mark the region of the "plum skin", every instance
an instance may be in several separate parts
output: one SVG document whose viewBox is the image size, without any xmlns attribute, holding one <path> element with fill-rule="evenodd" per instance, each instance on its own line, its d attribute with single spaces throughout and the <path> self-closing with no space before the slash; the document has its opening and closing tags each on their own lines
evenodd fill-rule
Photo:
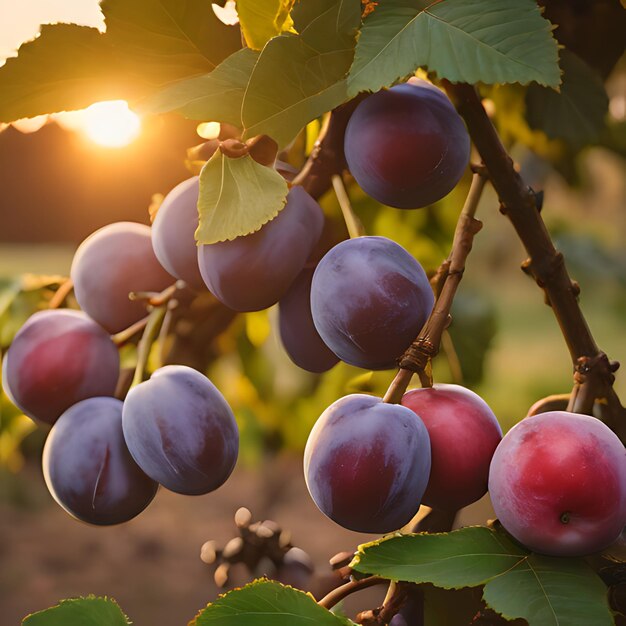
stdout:
<svg viewBox="0 0 626 626">
<path fill-rule="evenodd" d="M 158 369 L 150 379 L 130 389 L 125 401 L 122 420 L 124 436 L 132 456 L 145 473 L 171 491 L 188 495 L 199 495 L 211 492 L 223 484 L 231 473 L 237 460 L 239 440 L 238 428 L 232 411 L 222 395 L 208 378 L 192 368 L 180 365 L 170 365 Z"/>
<path fill-rule="evenodd" d="M 279 302 L 279 330 L 282 343 L 289 357 L 296 365 L 305 370 L 315 373 L 323 373 L 333 367 L 339 360 L 335 354 L 326 346 L 315 327 L 311 311 L 310 294 L 314 268 L 304 268 L 287 292 Z"/>
<path fill-rule="evenodd" d="M 82 312 L 66 309 L 38 311 L 31 316 L 18 332 L 8 350 L 3 363 L 3 384 L 7 393 L 15 405 L 31 418 L 52 425 L 66 409 L 78 402 L 94 396 L 113 396 L 119 376 L 119 354 L 109 335 L 97 324 Z"/>
<path fill-rule="evenodd" d="M 277 216 L 254 233 L 231 240 L 198 247 L 198 262 L 201 274 L 208 289 L 225 305 L 240 312 L 261 310 L 272 306 L 284 295 L 303 268 L 310 254 L 321 235 L 324 222 L 323 212 L 315 200 L 301 186 L 294 186 L 289 192 L 286 205 Z"/>
<path fill-rule="evenodd" d="M 198 265 L 197 245 L 195 239 L 195 232 L 198 226 L 198 211 L 197 207 L 199 191 L 199 178 L 195 176 L 182 182 L 173 188 L 165 197 L 159 207 L 153 223 L 151 233 L 153 250 L 160 264 L 173 276 L 184 281 L 191 287 L 195 289 L 205 289 Z"/>
<path fill-rule="evenodd" d="M 626 450 L 616 435 L 605 425 L 594 417 L 561 411 L 552 411 L 523 419 L 507 433 L 496 450 L 490 467 L 489 490 L 496 515 L 509 533 L 532 551 L 555 556 L 583 556 L 602 550 L 616 540 L 626 524 Z"/>
<path fill-rule="evenodd" d="M 336 245 L 322 258 L 314 273 L 311 290 L 311 309 L 316 329 L 328 347 L 344 362 L 366 369 L 385 369 L 394 367 L 397 360 L 413 341 L 431 313 L 434 303 L 434 297 L 427 276 L 420 264 L 401 246 L 386 237 L 366 236 L 344 241 Z"/>
<path fill-rule="evenodd" d="M 443 92 L 425 81 L 413 80 L 375 93 L 359 104 L 350 118 L 345 135 L 344 150 L 350 171 L 363 190 L 373 198 L 384 204 L 403 209 L 423 207 L 438 201 L 450 192 L 460 180 L 469 161 L 470 140 L 463 121 Z"/>
<path fill-rule="evenodd" d="M 129 521 L 145 509 L 155 496 L 159 485 L 143 473 L 132 458 L 126 446 L 122 431 L 122 402 L 114 398 L 97 397 L 81 401 L 64 412 L 50 431 L 44 447 L 42 462 L 45 481 L 51 494 L 60 506 L 77 519 L 94 525 L 110 525 Z"/>
<path fill-rule="evenodd" d="M 429 437 L 423 422 L 411 410 L 396 404 L 386 404 L 379 398 L 362 394 L 352 394 L 339 399 L 326 409 L 314 425 L 307 442 L 304 455 L 304 471 L 307 487 L 315 503 L 324 514 L 338 524 L 353 531 L 379 534 L 394 531 L 408 523 L 417 512 L 428 480 L 431 462 Z"/>
<path fill-rule="evenodd" d="M 132 222 L 116 222 L 103 227 L 93 233 L 80 244 L 73 259 L 70 272 L 76 298 L 82 310 L 111 333 L 119 332 L 145 316 L 147 312 L 144 302 L 129 300 L 129 293 L 133 291 L 161 291 L 173 282 L 173 277 L 159 264 L 152 247 L 150 226 Z"/>
<path fill-rule="evenodd" d="M 436 384 L 431 388 L 413 389 L 403 396 L 401 403 L 415 412 L 423 421 L 429 433 L 431 445 L 432 466 L 428 485 L 422 500 L 424 504 L 438 509 L 456 511 L 478 500 L 487 492 L 490 462 L 495 451 L 502 438 L 502 431 L 496 417 L 484 400 L 470 390 L 458 385 L 448 384 Z"/>
</svg>

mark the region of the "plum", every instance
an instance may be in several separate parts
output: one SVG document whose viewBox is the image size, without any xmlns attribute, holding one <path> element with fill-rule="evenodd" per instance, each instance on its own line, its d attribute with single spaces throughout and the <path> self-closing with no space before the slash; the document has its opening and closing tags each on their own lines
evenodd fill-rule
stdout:
<svg viewBox="0 0 626 626">
<path fill-rule="evenodd" d="M 523 419 L 507 433 L 495 451 L 489 472 L 489 490 L 495 512 L 503 526 L 513 537 L 533 551 L 554 556 L 584 556 L 604 549 L 619 537 L 626 523 L 626 450 L 620 440 L 606 425 L 594 417 L 561 411 L 552 411 Z"/>
<path fill-rule="evenodd" d="M 502 431 L 494 414 L 482 398 L 468 389 L 454 384 L 436 384 L 431 388 L 413 389 L 403 396 L 401 403 L 415 412 L 423 421 L 429 433 L 431 445 L 432 464 L 429 482 L 422 500 L 426 505 L 444 510 L 455 511 L 476 501 L 487 492 L 490 463 L 495 450 L 502 438 Z"/>
<path fill-rule="evenodd" d="M 119 354 L 109 335 L 85 314 L 74 310 L 58 309 L 37 312 L 31 316 L 18 332 L 8 350 L 3 363 L 3 386 L 15 405 L 32 418 L 52 425 L 67 408 L 78 402 L 94 396 L 112 396 L 115 391 L 119 374 Z"/>
<path fill-rule="evenodd" d="M 76 298 L 82 310 L 111 333 L 119 332 L 146 315 L 145 303 L 129 300 L 129 293 L 135 291 L 161 291 L 175 280 L 159 263 L 152 248 L 150 227 L 135 222 L 118 222 L 103 227 L 93 233 L 79 245 L 72 262 L 71 273 Z"/>
<path fill-rule="evenodd" d="M 404 248 L 387 238 L 369 236 L 346 240 L 336 245 L 322 258 L 314 273 L 311 290 L 311 308 L 315 327 L 326 345 L 344 362 L 367 369 L 390 369 L 415 338 L 431 313 L 434 303 L 434 297 L 426 274 L 421 266 Z"/>
<path fill-rule="evenodd" d="M 145 509 L 155 496 L 158 485 L 141 471 L 129 453 L 122 433 L 122 402 L 114 398 L 94 397 L 77 403 L 62 414 L 51 430 L 45 443 L 42 461 L 45 481 L 50 492 L 59 505 L 78 520 L 97 525 L 110 525 L 129 521 Z"/>
<path fill-rule="evenodd" d="M 379 202 L 398 208 L 419 208 L 436 202 L 449 193 L 459 181 L 469 161 L 470 139 L 462 119 L 444 93 L 426 81 L 417 79 L 371 95 L 357 106 L 347 125 L 344 147 L 346 159 L 351 173 L 364 191 Z"/>
<path fill-rule="evenodd" d="M 299 185 L 289 191 L 286 205 L 277 216 L 254 233 L 228 241 L 198 246 L 198 261 L 201 274 L 209 290 L 225 305 L 237 311 L 258 311 L 273 305 L 284 295 L 303 268 L 322 232 L 324 220 L 321 208 L 313 198 Z"/>
<path fill-rule="evenodd" d="M 307 487 L 315 503 L 324 514 L 338 524 L 350 530 L 369 533 L 384 533 L 396 530 L 408 523 L 417 512 L 428 481 L 431 462 L 429 435 L 421 419 L 411 410 L 399 405 L 385 403 L 379 398 L 361 394 L 352 394 L 339 399 L 324 411 L 312 429 L 306 445 L 304 457 L 304 471 Z"/>
<path fill-rule="evenodd" d="M 179 364 L 159 368 L 150 379 L 130 389 L 124 404 L 123 415 L 124 436 L 132 456 L 145 473 L 171 491 L 189 495 L 205 494 L 216 489 L 224 483 L 231 473 L 237 460 L 239 437 L 237 425 L 233 413 L 222 395 L 209 379 L 194 369 Z"/>
<path fill-rule="evenodd" d="M 328 348 L 321 338 L 315 327 L 311 313 L 310 294 L 314 268 L 305 268 L 296 279 L 288 291 L 279 302 L 279 327 L 281 340 L 286 351 L 291 360 L 301 368 L 314 373 L 322 373 L 333 367 L 339 360 L 335 354 Z"/>
<path fill-rule="evenodd" d="M 158 210 L 152 226 L 152 245 L 156 256 L 161 265 L 173 276 L 184 281 L 191 287 L 197 290 L 205 287 L 198 265 L 198 256 L 195 238 L 195 232 L 198 226 L 198 211 L 197 207 L 199 190 L 199 180 L 196 176 L 182 182 L 171 190 L 165 197 Z"/>
</svg>

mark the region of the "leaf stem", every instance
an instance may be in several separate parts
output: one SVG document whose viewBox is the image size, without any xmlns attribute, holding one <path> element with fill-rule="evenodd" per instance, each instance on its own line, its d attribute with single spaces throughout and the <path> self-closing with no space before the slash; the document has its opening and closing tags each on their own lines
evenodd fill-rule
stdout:
<svg viewBox="0 0 626 626">
<path fill-rule="evenodd" d="M 331 177 L 331 181 L 345 221 L 350 238 L 363 237 L 366 233 L 365 229 L 361 221 L 354 211 L 347 192 L 343 179 L 340 174 L 336 174 Z"/>
<path fill-rule="evenodd" d="M 346 597 L 353 593 L 376 585 L 387 584 L 389 580 L 375 576 L 371 576 L 358 580 L 353 580 L 338 587 L 330 592 L 320 600 L 318 602 L 319 605 L 327 609 L 330 609 Z"/>
</svg>

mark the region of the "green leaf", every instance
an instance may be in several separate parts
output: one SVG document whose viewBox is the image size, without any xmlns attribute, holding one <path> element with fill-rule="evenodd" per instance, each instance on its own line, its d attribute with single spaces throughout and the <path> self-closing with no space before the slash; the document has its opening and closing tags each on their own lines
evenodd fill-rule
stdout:
<svg viewBox="0 0 626 626">
<path fill-rule="evenodd" d="M 290 12 L 295 0 L 237 0 L 236 5 L 242 31 L 248 46 L 259 51 L 271 38 L 285 32 L 294 32 L 292 18 L 291 20 Z"/>
<path fill-rule="evenodd" d="M 460 365 L 463 383 L 471 387 L 481 382 L 487 357 L 497 334 L 498 320 L 497 311 L 494 304 L 486 296 L 467 290 L 456 294 L 451 311 L 453 321 L 449 328 L 450 337 Z"/>
<path fill-rule="evenodd" d="M 261 165 L 248 155 L 235 159 L 225 157 L 219 149 L 205 165 L 201 172 L 198 206 L 199 210 L 199 226 L 196 232 L 196 239 L 201 244 L 209 244 L 232 239 L 257 231 L 266 223 L 275 217 L 285 204 L 288 191 L 288 184 L 275 169 Z"/>
<path fill-rule="evenodd" d="M 21 626 L 127 626 L 131 623 L 114 600 L 92 596 L 84 598 L 62 600 L 58 605 L 30 615 L 24 618 Z"/>
<path fill-rule="evenodd" d="M 482 83 L 490 84 L 516 82 L 525 84 L 532 81 L 556 88 L 560 82 L 557 41 L 553 38 L 551 24 L 541 16 L 541 11 L 534 0 L 445 0 L 433 3 L 425 8 L 413 0 L 386 0 L 380 2 L 372 14 L 366 18 L 357 45 L 355 58 L 348 81 L 349 95 L 353 96 L 362 91 L 377 91 L 412 73 L 419 67 L 424 67 L 453 82 Z"/>
<path fill-rule="evenodd" d="M 0 70 L 0 121 L 8 122 L 23 117 L 82 108 L 97 101 L 115 99 L 134 100 L 161 89 L 168 83 L 212 70 L 226 57 L 240 47 L 239 29 L 226 26 L 217 19 L 209 3 L 202 0 L 106 0 L 101 4 L 108 30 L 104 34 L 92 28 L 63 24 L 42 27 L 40 37 L 20 47 L 17 58 L 10 58 Z"/>
<path fill-rule="evenodd" d="M 589 566 L 581 559 L 567 558 L 554 558 L 533 554 L 505 575 L 491 581 L 485 586 L 483 597 L 489 606 L 507 618 L 522 618 L 527 620 L 530 626 L 613 626 L 614 622 L 608 602 L 607 589 L 603 582 Z"/>
<path fill-rule="evenodd" d="M 559 92 L 534 84 L 529 86 L 525 97 L 527 122 L 532 129 L 541 130 L 551 139 L 563 139 L 573 146 L 578 147 L 598 141 L 604 129 L 609 100 L 600 76 L 575 54 L 565 49 L 561 51 L 561 66 L 563 70 L 563 82 Z"/>
<path fill-rule="evenodd" d="M 424 598 L 424 622 L 430 626 L 455 626 L 471 624 L 472 620 L 482 606 L 481 598 L 482 594 L 480 588 L 468 588 L 457 590 L 447 590 L 425 584 L 421 587 Z"/>
<path fill-rule="evenodd" d="M 188 118 L 198 120 L 227 122 L 239 127 L 241 126 L 241 104 L 253 69 L 258 59 L 259 53 L 244 47 L 229 57 L 210 73 L 176 83 L 165 89 L 156 93 L 137 103 L 136 111 L 157 114 L 174 111 Z"/>
<path fill-rule="evenodd" d="M 345 78 L 353 58 L 356 30 L 360 17 L 360 0 L 314 0 L 306 24 L 299 35 L 287 34 L 271 39 L 259 54 L 241 51 L 225 61 L 211 74 L 175 84 L 141 103 L 141 110 L 160 113 L 173 110 L 192 119 L 228 122 L 244 130 L 244 138 L 267 133 L 283 147 L 293 139 L 304 125 L 348 99 Z"/>
<path fill-rule="evenodd" d="M 414 583 L 430 583 L 445 589 L 480 586 L 484 585 L 483 598 L 489 606 L 509 619 L 524 618 L 530 626 L 610 626 L 613 621 L 607 598 L 607 587 L 583 559 L 549 557 L 530 553 L 514 542 L 503 532 L 481 527 L 470 527 L 448 533 L 393 536 L 361 546 L 351 565 L 356 571 Z"/>
<path fill-rule="evenodd" d="M 525 559 L 529 553 L 504 536 L 484 527 L 469 527 L 448 533 L 434 534 L 413 534 L 390 537 L 360 546 L 351 566 L 359 572 L 378 575 L 388 579 L 419 583 L 429 582 L 446 589 L 481 585 L 494 577 L 505 573 Z"/>
<path fill-rule="evenodd" d="M 189 626 L 313 626 L 354 626 L 352 621 L 336 615 L 318 605 L 311 595 L 273 581 L 265 580 L 259 580 L 221 596 L 214 602 L 210 604 L 191 622 Z"/>
</svg>

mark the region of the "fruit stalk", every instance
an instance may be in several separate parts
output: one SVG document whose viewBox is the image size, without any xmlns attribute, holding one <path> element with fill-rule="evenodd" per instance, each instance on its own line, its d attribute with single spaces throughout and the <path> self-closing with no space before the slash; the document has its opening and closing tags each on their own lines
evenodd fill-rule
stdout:
<svg viewBox="0 0 626 626">
<path fill-rule="evenodd" d="M 450 254 L 437 275 L 442 286 L 432 313 L 418 336 L 399 361 L 400 368 L 397 374 L 384 397 L 384 402 L 399 403 L 412 377 L 413 372 L 418 373 L 423 387 L 432 387 L 432 378 L 428 369 L 431 360 L 438 352 L 442 336 L 450 322 L 450 309 L 463 274 L 467 257 L 471 250 L 474 237 L 482 227 L 481 222 L 474 217 L 486 182 L 485 173 L 477 167 L 467 198 L 458 220 Z"/>
<path fill-rule="evenodd" d="M 561 253 L 556 250 L 546 227 L 537 208 L 534 193 L 524 183 L 514 166 L 484 108 L 475 87 L 466 84 L 446 84 L 448 92 L 466 123 L 472 139 L 487 169 L 489 176 L 501 202 L 501 211 L 509 218 L 530 257 L 522 266 L 544 291 L 547 303 L 552 307 L 570 353 L 577 378 L 575 394 L 581 398 L 576 404 L 576 411 L 592 414 L 594 401 L 600 400 L 602 405 L 602 418 L 626 443 L 626 412 L 612 386 L 618 365 L 610 361 L 599 348 L 594 339 L 578 302 L 579 287 L 569 276 Z"/>
<path fill-rule="evenodd" d="M 165 316 L 168 309 L 167 305 L 163 305 L 152 310 L 148 318 L 144 331 L 138 345 L 137 358 L 137 363 L 132 383 L 131 388 L 143 382 L 147 363 L 152 345 L 158 333 Z"/>
<path fill-rule="evenodd" d="M 352 206 L 341 175 L 336 174 L 331 177 L 332 184 L 345 221 L 350 238 L 362 236 L 366 234 L 364 226 L 354 211 Z"/>
</svg>

